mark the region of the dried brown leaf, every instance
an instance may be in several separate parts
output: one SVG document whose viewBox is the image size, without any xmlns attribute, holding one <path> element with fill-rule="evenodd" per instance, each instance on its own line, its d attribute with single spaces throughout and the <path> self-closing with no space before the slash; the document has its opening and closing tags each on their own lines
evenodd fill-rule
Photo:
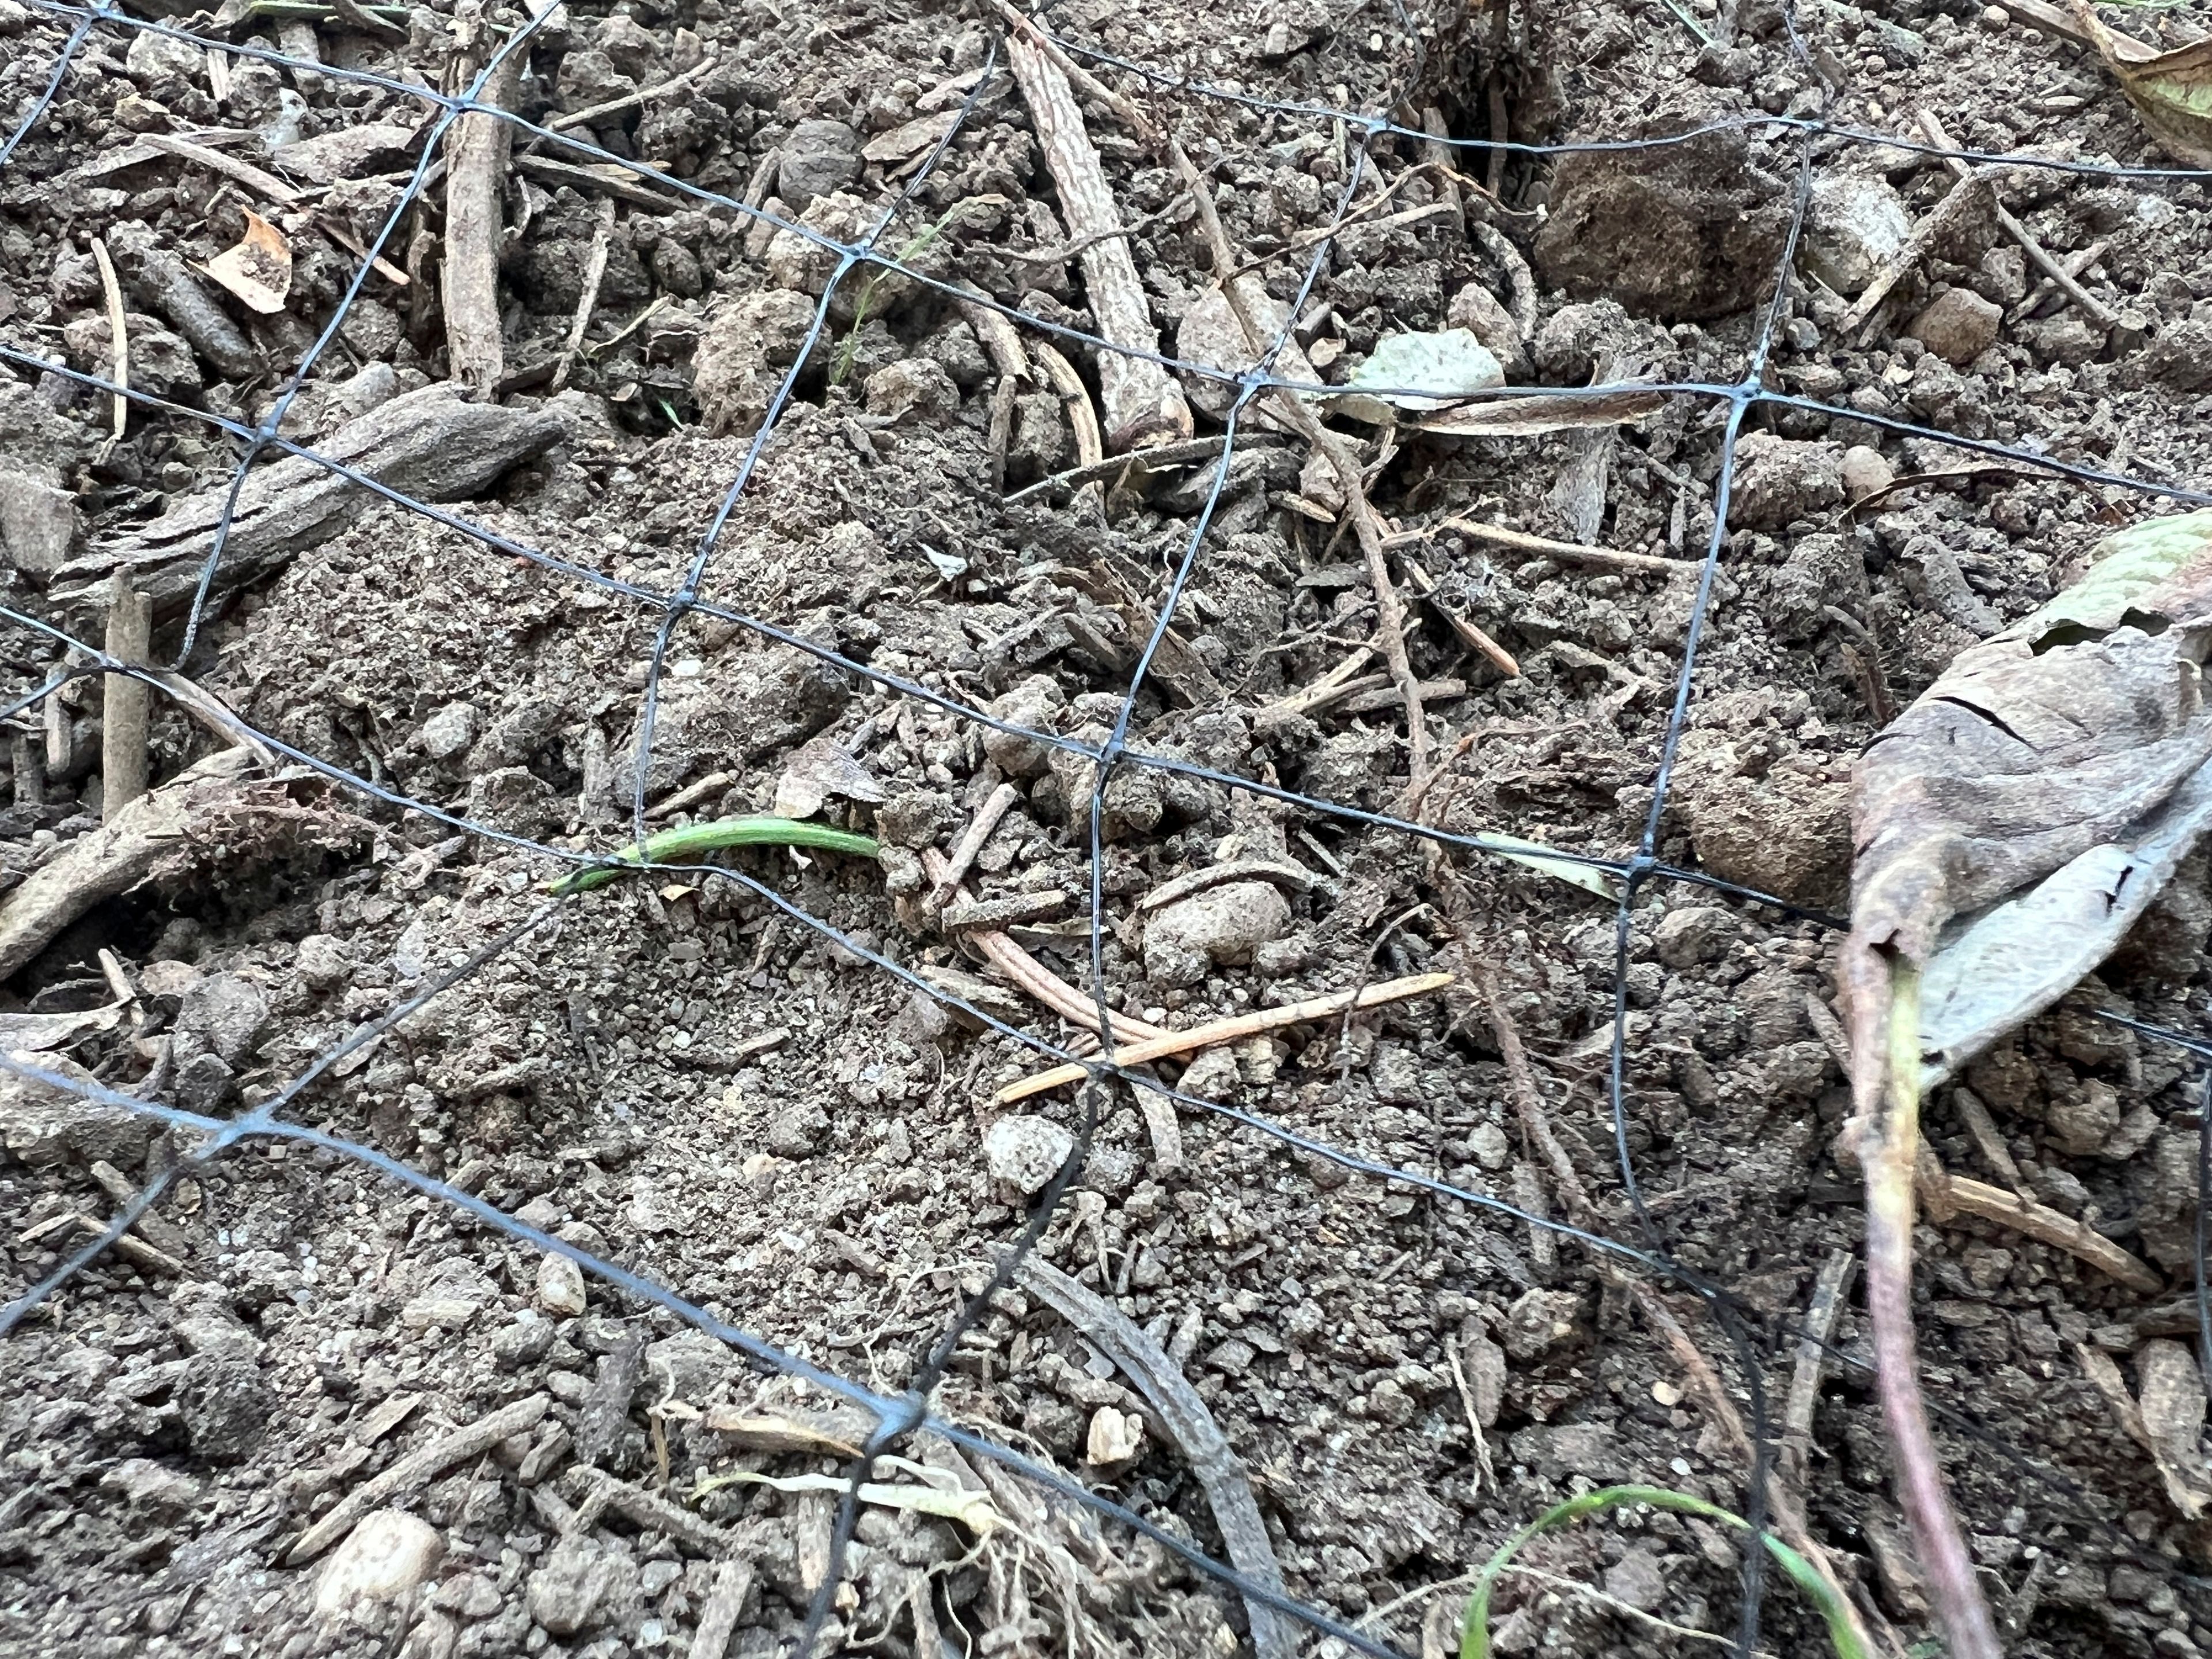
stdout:
<svg viewBox="0 0 2212 1659">
<path fill-rule="evenodd" d="M 2212 38 L 2144 58 L 2131 51 L 2097 18 L 2086 0 L 2075 0 L 2074 14 L 2153 138 L 2173 158 L 2192 167 L 2212 168 Z"/>
<path fill-rule="evenodd" d="M 264 315 L 283 312 L 292 281 L 293 257 L 289 243 L 280 230 L 250 210 L 240 209 L 246 228 L 240 242 L 200 267 L 205 273 L 252 310 Z"/>
<path fill-rule="evenodd" d="M 2212 642 L 2212 512 L 2148 525 L 2110 538 L 2088 578 L 2044 610 L 1962 653 L 1930 690 L 1869 744 L 1855 776 L 1854 934 L 1868 945 L 1893 948 L 1924 964 L 1946 924 L 2036 882 L 2151 811 L 2212 756 L 2212 716 L 2205 711 L 2202 665 Z M 2140 584 L 2117 576 L 2145 548 L 2157 555 L 2157 568 Z"/>
</svg>

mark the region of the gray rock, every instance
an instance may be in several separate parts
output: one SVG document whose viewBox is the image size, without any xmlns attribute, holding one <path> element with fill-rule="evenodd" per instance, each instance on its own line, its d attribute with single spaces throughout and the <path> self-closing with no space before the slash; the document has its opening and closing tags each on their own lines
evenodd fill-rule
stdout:
<svg viewBox="0 0 2212 1659">
<path fill-rule="evenodd" d="M 1450 327 L 1468 329 L 1510 374 L 1525 368 L 1526 343 L 1517 324 L 1507 308 L 1480 283 L 1463 284 L 1449 302 L 1446 321 Z"/>
<path fill-rule="evenodd" d="M 258 1366 L 247 1360 L 202 1357 L 192 1358 L 173 1397 L 188 1443 L 194 1455 L 222 1464 L 242 1462 L 258 1449 L 268 1432 L 276 1401 Z"/>
<path fill-rule="evenodd" d="M 0 1074 L 0 1143 L 10 1156 L 33 1168 L 49 1168 L 73 1158 L 86 1164 L 101 1159 L 125 1170 L 142 1164 L 155 1127 L 151 1121 L 125 1108 L 85 1100 L 74 1094 L 11 1073 Z M 90 1085 L 92 1075 L 62 1056 L 44 1056 L 45 1068 Z"/>
<path fill-rule="evenodd" d="M 210 1293 L 173 1316 L 171 1331 L 185 1354 L 213 1359 L 258 1364 L 264 1347 L 260 1339 L 217 1297 Z"/>
<path fill-rule="evenodd" d="M 1646 1547 L 1632 1547 L 1621 1559 L 1607 1569 L 1602 1578 L 1607 1593 L 1623 1604 L 1645 1613 L 1656 1610 L 1665 1599 L 1667 1588 L 1658 1553 Z"/>
<path fill-rule="evenodd" d="M 1027 1115 L 1015 1115 L 1000 1119 L 985 1133 L 982 1145 L 992 1178 L 1025 1194 L 1034 1194 L 1047 1185 L 1074 1147 L 1074 1139 L 1068 1130 L 1048 1119 Z"/>
<path fill-rule="evenodd" d="M 1844 298 L 1856 297 L 1887 262 L 1902 248 L 1911 230 L 1911 216 L 1899 192 L 1878 177 L 1830 173 L 1814 182 L 1801 258 L 1806 270 Z"/>
<path fill-rule="evenodd" d="M 1734 916 L 1723 908 L 1710 906 L 1690 906 L 1671 910 L 1661 920 L 1654 933 L 1655 946 L 1661 963 L 1670 968 L 1680 969 L 1717 959 L 1737 934 Z"/>
<path fill-rule="evenodd" d="M 96 445 L 100 435 L 52 409 L 32 386 L 0 377 L 0 451 L 11 468 L 50 485 L 59 484 L 69 470 Z"/>
<path fill-rule="evenodd" d="M 458 1575 L 440 1584 L 432 1599 L 434 1606 L 466 1621 L 489 1618 L 498 1613 L 503 1602 L 495 1581 L 483 1573 L 468 1572 Z"/>
<path fill-rule="evenodd" d="M 349 979 L 353 966 L 349 949 L 343 942 L 329 934 L 317 933 L 306 936 L 299 942 L 295 960 L 295 968 L 304 983 L 317 991 L 328 990 Z"/>
<path fill-rule="evenodd" d="M 986 711 L 999 719 L 1034 730 L 1051 730 L 1057 713 L 1066 706 L 1066 695 L 1051 678 L 1039 673 L 1019 683 L 987 705 Z M 986 728 L 981 739 L 986 754 L 1006 773 L 1017 778 L 1033 778 L 1046 771 L 1052 747 L 1032 738 Z"/>
<path fill-rule="evenodd" d="M 2046 1109 L 2045 1121 L 2051 1139 L 2061 1152 L 2071 1156 L 2088 1156 L 2099 1152 L 2120 1125 L 2122 1116 L 2115 1091 L 2100 1079 L 2090 1079 L 2084 1083 L 2079 1093 L 2071 1097 L 2053 1099 Z"/>
<path fill-rule="evenodd" d="M 1212 286 L 1184 312 L 1176 335 L 1176 355 L 1187 362 L 1231 374 L 1241 374 L 1255 366 L 1258 358 L 1224 289 Z M 1257 276 L 1238 276 L 1238 294 L 1269 343 L 1285 334 L 1290 318 L 1286 304 L 1269 295 Z M 1193 405 L 1217 419 L 1225 414 L 1238 393 L 1236 386 L 1212 377 L 1186 376 L 1184 383 Z M 1321 378 L 1295 340 L 1287 338 L 1271 362 L 1270 372 L 1282 378 L 1312 384 Z"/>
<path fill-rule="evenodd" d="M 1548 1479 L 1561 1480 L 1581 1474 L 1596 1480 L 1609 1481 L 1623 1478 L 1626 1465 L 1619 1447 L 1617 1431 L 1612 1425 L 1601 1424 L 1566 1424 L 1531 1427 L 1513 1434 L 1510 1443 L 1514 1456 Z"/>
<path fill-rule="evenodd" d="M 945 368 L 927 357 L 909 357 L 890 363 L 868 376 L 863 391 L 868 412 L 896 420 L 915 413 L 926 418 L 944 416 L 957 410 L 960 399 L 958 388 Z"/>
<path fill-rule="evenodd" d="M 2003 313 L 1999 307 L 1968 289 L 1954 287 L 1937 297 L 1907 325 L 1905 333 L 1918 339 L 1932 353 L 1954 367 L 1964 368 L 1996 342 Z"/>
<path fill-rule="evenodd" d="M 927 847 L 952 816 L 951 802 L 940 792 L 930 790 L 906 790 L 892 796 L 880 806 L 878 815 L 878 835 L 884 841 L 908 848 Z"/>
<path fill-rule="evenodd" d="M 197 1050 L 210 1052 L 234 1068 L 247 1058 L 263 1035 L 269 1018 L 269 1004 L 259 985 L 235 973 L 216 973 L 200 978 L 183 994 L 178 1021 L 179 1040 Z"/>
<path fill-rule="evenodd" d="M 796 1159 L 809 1158 L 825 1142 L 831 1126 L 830 1117 L 821 1104 L 811 1101 L 787 1102 L 771 1121 L 766 1139 L 768 1149 L 777 1156 Z"/>
<path fill-rule="evenodd" d="M 2178 391 L 2192 392 L 2212 390 L 2212 319 L 2192 319 L 2167 326 L 2143 349 L 2142 371 L 2150 380 Z"/>
<path fill-rule="evenodd" d="M 1249 963 L 1256 949 L 1288 933 L 1293 922 L 1288 902 L 1271 883 L 1245 881 L 1209 889 L 1166 907 L 1146 922 L 1143 946 L 1147 978 L 1168 985 L 1188 985 L 1203 978 L 1209 965 Z"/>
<path fill-rule="evenodd" d="M 643 1390 L 648 1401 L 672 1398 L 700 1404 L 708 1400 L 737 1363 L 726 1345 L 699 1331 L 685 1331 L 649 1344 L 645 1352 Z"/>
<path fill-rule="evenodd" d="M 569 52 L 562 58 L 556 82 L 557 96 L 563 109 L 571 112 L 593 107 L 625 97 L 636 90 L 636 81 L 618 70 L 609 54 L 595 46 L 587 46 Z"/>
<path fill-rule="evenodd" d="M 463 702 L 448 704 L 437 710 L 424 722 L 418 738 L 425 754 L 434 761 L 446 762 L 465 752 L 473 744 L 479 721 L 479 713 L 472 703 Z"/>
<path fill-rule="evenodd" d="M 482 771 L 500 766 L 522 764 L 556 739 L 567 719 L 566 711 L 558 699 L 544 696 L 530 696 L 494 722 L 470 758 L 471 770 Z"/>
<path fill-rule="evenodd" d="M 1179 1091 L 1199 1099 L 1218 1103 L 1231 1100 L 1242 1087 L 1242 1079 L 1233 1054 L 1226 1048 L 1213 1048 L 1200 1054 L 1185 1070 L 1176 1085 Z"/>
<path fill-rule="evenodd" d="M 1790 441 L 1767 432 L 1745 434 L 1737 446 L 1738 469 L 1732 507 L 1732 521 L 1750 528 L 1778 528 L 1840 503 L 1844 496 L 1840 449 L 1830 443 Z"/>
<path fill-rule="evenodd" d="M 190 1510 L 198 1499 L 202 1490 L 200 1483 L 185 1474 L 145 1458 L 135 1457 L 125 1460 L 100 1477 L 100 1489 L 122 1496 L 133 1508 L 179 1513 Z"/>
<path fill-rule="evenodd" d="M 1852 501 L 1862 501 L 1894 483 L 1894 470 L 1880 451 L 1866 445 L 1856 445 L 1846 448 L 1840 461 L 1840 473 L 1846 498 Z"/>
<path fill-rule="evenodd" d="M 205 384 L 198 361 L 186 342 L 176 334 L 160 327 L 152 318 L 132 313 L 125 315 L 129 380 L 132 390 L 174 401 L 196 396 Z M 104 313 L 79 318 L 65 328 L 63 339 L 70 359 L 80 370 L 106 379 L 112 376 L 113 362 L 111 327 Z"/>
<path fill-rule="evenodd" d="M 179 1065 L 174 1085 L 175 1103 L 185 1109 L 208 1115 L 216 1112 L 228 1099 L 235 1074 L 231 1067 L 212 1052 L 201 1051 Z"/>
<path fill-rule="evenodd" d="M 78 532 L 78 515 L 74 495 L 19 471 L 0 471 L 0 553 L 9 568 L 43 581 L 70 558 Z"/>
<path fill-rule="evenodd" d="M 1574 1293 L 1531 1288 L 1510 1305 L 1501 1334 L 1504 1349 L 1511 1358 L 1523 1363 L 1536 1358 L 1573 1334 L 1580 1310 L 1579 1299 Z"/>
<path fill-rule="evenodd" d="M 1466 1136 L 1470 1153 L 1476 1164 L 1486 1171 L 1495 1173 L 1504 1170 L 1511 1161 L 1512 1154 L 1510 1141 L 1503 1128 L 1497 1124 L 1486 1121 L 1474 1126 Z"/>
<path fill-rule="evenodd" d="M 1733 130 L 1656 147 L 1573 154 L 1561 158 L 1553 177 L 1549 215 L 1534 243 L 1535 263 L 1543 279 L 1579 298 L 1608 295 L 1634 312 L 1668 321 L 1706 319 L 1741 310 L 1755 302 L 1771 280 L 1792 216 L 1784 181 L 1753 166 L 1747 138 Z M 1673 136 L 1655 125 L 1636 137 Z"/>
<path fill-rule="evenodd" d="M 562 1538 L 526 1580 L 526 1595 L 530 1615 L 550 1634 L 564 1638 L 600 1626 L 620 1616 L 640 1593 L 638 1568 L 630 1555 L 581 1535 Z"/>
<path fill-rule="evenodd" d="M 550 785 L 524 767 L 512 765 L 483 774 L 471 781 L 466 815 L 472 821 L 503 833 L 534 840 L 544 834 L 555 817 L 555 797 Z"/>
<path fill-rule="evenodd" d="M 858 179 L 861 165 L 860 137 L 852 127 L 836 120 L 808 119 L 797 124 L 783 144 L 777 175 L 777 192 L 795 213 L 803 213 L 817 196 L 837 191 Z"/>
<path fill-rule="evenodd" d="M 543 1360 L 552 1346 L 556 1334 L 551 1322 L 527 1310 L 493 1334 L 490 1345 L 495 1363 L 503 1370 L 514 1370 Z"/>
<path fill-rule="evenodd" d="M 2027 347 L 2039 362 L 2072 367 L 2090 362 L 2103 348 L 2106 334 L 2069 310 L 2055 318 L 2020 323 L 2015 331 L 2015 339 Z"/>
<path fill-rule="evenodd" d="M 1923 608 L 1986 639 L 2002 624 L 1996 611 L 1970 586 L 1955 557 L 1938 538 L 1917 535 L 1908 542 L 1899 557 L 1899 571 L 1907 590 Z"/>
<path fill-rule="evenodd" d="M 173 78 L 193 83 L 204 72 L 205 60 L 201 49 L 181 39 L 134 30 L 125 57 L 125 69 L 143 86 L 150 86 L 164 79 Z"/>
</svg>

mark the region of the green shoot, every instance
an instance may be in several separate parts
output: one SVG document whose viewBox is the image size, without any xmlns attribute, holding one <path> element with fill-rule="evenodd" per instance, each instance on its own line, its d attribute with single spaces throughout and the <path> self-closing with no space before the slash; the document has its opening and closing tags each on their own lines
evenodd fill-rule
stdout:
<svg viewBox="0 0 2212 1659">
<path fill-rule="evenodd" d="M 895 274 L 880 267 L 872 267 L 861 282 L 855 301 L 854 319 L 833 361 L 829 377 L 830 386 L 842 385 L 851 374 L 857 355 L 860 331 L 871 316 L 881 285 Z M 957 204 L 899 249 L 896 257 L 901 264 L 909 263 L 933 244 L 958 210 Z"/>
<path fill-rule="evenodd" d="M 1695 1516 L 1746 1532 L 1751 1528 L 1745 1519 L 1695 1496 L 1670 1489 L 1631 1485 L 1597 1489 L 1557 1505 L 1509 1538 L 1483 1567 L 1467 1605 L 1459 1659 L 1490 1659 L 1489 1601 L 1497 1581 L 1522 1547 L 1540 1534 L 1622 1504 L 1642 1504 Z M 1759 1538 L 1789 1577 L 1813 1601 L 1825 1621 L 1836 1659 L 1870 1659 L 1854 1632 L 1848 1609 L 1807 1559 L 1771 1534 L 1762 1534 Z"/>
</svg>

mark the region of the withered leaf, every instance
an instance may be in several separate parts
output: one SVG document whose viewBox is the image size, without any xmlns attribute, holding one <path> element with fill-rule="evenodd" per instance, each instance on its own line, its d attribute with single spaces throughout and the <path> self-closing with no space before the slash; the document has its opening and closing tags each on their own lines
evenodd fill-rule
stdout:
<svg viewBox="0 0 2212 1659">
<path fill-rule="evenodd" d="M 2102 23 L 2085 0 L 2074 0 L 2075 15 L 2152 137 L 2172 157 L 2192 167 L 2212 168 L 2212 39 L 2202 40 L 2174 50 L 2143 56 L 2139 43 L 2118 37 Z"/>
<path fill-rule="evenodd" d="M 201 270 L 252 310 L 264 315 L 283 312 L 292 280 L 293 258 L 290 246 L 282 232 L 249 209 L 240 209 L 246 228 L 240 242 L 208 262 Z"/>
<path fill-rule="evenodd" d="M 812 739 L 792 755 L 776 784 L 774 809 L 775 816 L 799 820 L 812 817 L 832 795 L 868 804 L 878 804 L 885 799 L 882 785 L 848 752 L 827 736 Z"/>
<path fill-rule="evenodd" d="M 1658 411 L 1668 401 L 1667 394 L 1655 391 L 1622 390 L 1593 395 L 1564 392 L 1471 403 L 1419 417 L 1414 423 L 1425 432 L 1449 436 L 1498 438 L 1539 436 L 1556 432 L 1631 424 Z"/>
<path fill-rule="evenodd" d="M 1940 1074 L 2057 999 L 2111 951 L 2212 818 L 2212 714 L 2205 705 L 2203 663 L 2212 648 L 2212 510 L 2147 522 L 2106 539 L 2084 577 L 2041 610 L 1961 653 L 1933 687 L 1869 745 L 1855 775 L 1853 943 L 1860 951 L 1889 951 L 1926 968 L 1921 1025 L 1923 1050 Z"/>
</svg>

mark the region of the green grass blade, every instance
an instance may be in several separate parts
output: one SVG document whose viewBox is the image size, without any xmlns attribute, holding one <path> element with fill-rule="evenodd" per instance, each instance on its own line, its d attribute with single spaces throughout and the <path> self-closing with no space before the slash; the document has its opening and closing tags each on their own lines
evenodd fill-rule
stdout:
<svg viewBox="0 0 2212 1659">
<path fill-rule="evenodd" d="M 1509 1538 L 1484 1565 L 1467 1605 L 1459 1659 L 1490 1659 L 1489 1601 L 1498 1580 L 1514 1557 L 1532 1538 L 1614 1506 L 1638 1503 L 1698 1516 L 1748 1532 L 1746 1520 L 1700 1498 L 1670 1489 L 1632 1485 L 1597 1489 L 1553 1507 Z M 1825 1620 L 1836 1659 L 1869 1659 L 1856 1637 L 1846 1608 L 1808 1560 L 1771 1534 L 1761 1534 L 1761 1540 L 1788 1576 L 1814 1602 Z"/>
<path fill-rule="evenodd" d="M 644 847 L 645 866 L 694 864 L 707 854 L 732 846 L 787 845 L 872 858 L 879 855 L 879 844 L 871 837 L 810 822 L 763 816 L 703 822 L 665 830 L 647 838 Z M 605 866 L 581 869 L 551 884 L 549 890 L 559 896 L 607 885 L 624 872 Z M 620 864 L 639 866 L 639 848 L 634 844 L 608 856 Z"/>
</svg>

